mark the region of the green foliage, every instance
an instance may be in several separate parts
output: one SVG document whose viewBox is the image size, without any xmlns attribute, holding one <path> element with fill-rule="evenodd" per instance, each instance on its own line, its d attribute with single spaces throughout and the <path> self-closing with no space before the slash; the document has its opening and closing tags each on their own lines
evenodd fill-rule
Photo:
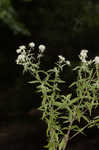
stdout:
<svg viewBox="0 0 99 150">
<path fill-rule="evenodd" d="M 19 19 L 17 13 L 12 4 L 11 0 L 0 0 L 0 18 L 4 23 L 8 25 L 11 30 L 16 34 L 19 33 L 23 34 L 30 35 L 29 31 L 28 31 L 23 23 L 22 24 L 20 20 L 19 22 Z"/>
<path fill-rule="evenodd" d="M 86 31 L 87 29 L 91 30 L 89 29 L 94 29 L 98 27 L 99 27 L 99 10 L 98 12 L 99 8 L 99 4 L 97 3 L 87 2 L 83 5 L 82 12 L 77 18 L 76 17 L 74 29 L 76 33 L 77 32 L 80 33 Z"/>
<path fill-rule="evenodd" d="M 8 25 L 10 29 L 14 31 L 14 33 L 20 33 L 28 35 L 30 34 L 29 31 L 34 34 L 37 38 L 38 34 L 40 39 L 45 39 L 52 43 L 52 41 L 56 41 L 52 44 L 55 45 L 60 44 L 65 46 L 67 44 L 72 41 L 73 38 L 74 40 L 76 35 L 79 39 L 78 35 L 86 35 L 88 32 L 87 36 L 91 37 L 90 36 L 90 33 L 93 37 L 93 32 L 95 36 L 97 35 L 95 34 L 98 30 L 99 24 L 99 15 L 98 11 L 99 5 L 98 3 L 92 3 L 87 0 L 80 1 L 78 0 L 65 0 L 67 1 L 61 0 L 53 0 L 55 1 L 49 0 L 42 0 L 42 2 L 39 0 L 17 0 L 16 2 L 13 0 L 0 0 L 0 18 L 4 23 Z M 24 23 L 22 23 L 23 21 L 24 19 Z M 25 23 L 27 27 L 24 25 Z"/>
<path fill-rule="evenodd" d="M 46 71 L 42 70 L 40 66 L 40 59 L 43 54 L 40 48 L 39 49 L 39 53 L 36 58 L 35 54 L 31 55 L 31 52 L 34 51 L 34 47 L 31 47 L 29 51 L 26 51 L 26 47 L 22 46 L 21 47 L 17 52 L 20 53 L 17 60 L 17 64 L 23 65 L 23 66 L 25 70 L 23 71 L 29 71 L 33 77 L 33 81 L 28 82 L 37 85 L 37 92 L 41 93 L 41 105 L 39 108 L 43 113 L 42 118 L 47 124 L 47 129 L 46 133 L 48 138 L 48 144 L 46 147 L 50 150 L 66 150 L 68 141 L 76 136 L 81 133 L 84 134 L 84 130 L 87 128 L 90 128 L 96 125 L 99 127 L 99 116 L 92 117 L 92 111 L 99 107 L 99 96 L 98 92 L 99 88 L 99 59 L 98 55 L 94 60 L 86 61 L 87 54 L 88 50 L 82 50 L 79 56 L 80 60 L 81 60 L 80 65 L 74 68 L 73 70 L 77 72 L 77 77 L 76 81 L 71 84 L 69 88 L 75 87 L 75 96 L 73 96 L 72 91 L 66 95 L 61 93 L 60 84 L 65 86 L 67 84 L 61 78 L 61 74 L 65 65 L 70 65 L 69 61 L 66 61 L 64 57 L 60 55 L 59 59 L 53 68 Z M 81 124 L 81 120 L 84 120 L 84 124 L 82 127 Z"/>
</svg>

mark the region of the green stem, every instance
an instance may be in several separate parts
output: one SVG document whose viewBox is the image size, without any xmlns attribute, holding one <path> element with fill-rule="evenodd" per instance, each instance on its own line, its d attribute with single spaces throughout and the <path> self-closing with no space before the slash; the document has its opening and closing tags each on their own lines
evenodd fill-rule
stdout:
<svg viewBox="0 0 99 150">
<path fill-rule="evenodd" d="M 98 80 L 99 78 L 99 64 L 96 64 L 96 73 Z"/>
<path fill-rule="evenodd" d="M 66 150 L 69 139 L 70 134 L 71 130 L 71 128 L 75 119 L 75 115 L 73 113 L 73 117 L 72 120 L 69 125 L 68 131 L 67 132 L 63 138 L 64 142 L 65 143 L 63 148 L 60 150 Z"/>
</svg>

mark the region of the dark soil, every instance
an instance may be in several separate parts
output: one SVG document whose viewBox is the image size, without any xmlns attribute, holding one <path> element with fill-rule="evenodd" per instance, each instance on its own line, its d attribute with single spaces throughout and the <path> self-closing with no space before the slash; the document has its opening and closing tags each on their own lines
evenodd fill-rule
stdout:
<svg viewBox="0 0 99 150">
<path fill-rule="evenodd" d="M 45 129 L 44 124 L 40 119 L 40 117 L 36 115 L 31 117 L 32 116 L 24 115 L 18 116 L 12 115 L 14 116 L 8 116 L 8 120 L 9 119 L 6 123 L 6 121 L 3 121 L 0 125 L 0 150 L 34 150 L 39 150 L 43 148 L 42 146 L 45 145 Z"/>
</svg>

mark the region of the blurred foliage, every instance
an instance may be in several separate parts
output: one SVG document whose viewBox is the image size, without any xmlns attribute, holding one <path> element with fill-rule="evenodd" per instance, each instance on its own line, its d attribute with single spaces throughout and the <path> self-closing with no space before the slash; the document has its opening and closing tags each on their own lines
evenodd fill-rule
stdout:
<svg viewBox="0 0 99 150">
<path fill-rule="evenodd" d="M 17 1 L 18 5 L 16 8 L 17 8 L 20 16 L 27 26 L 32 34 L 40 39 L 47 41 L 50 46 L 52 42 L 54 46 L 55 45 L 59 45 L 60 43 L 61 47 L 63 47 L 70 44 L 71 45 L 73 40 L 76 39 L 80 39 L 83 44 L 85 42 L 85 38 L 87 43 L 88 43 L 87 39 L 91 37 L 95 38 L 94 37 L 97 33 L 98 32 L 99 33 L 99 7 L 99 3 L 95 1 L 95 2 L 91 0 L 80 0 L 82 1 L 76 0 L 53 0 L 41 0 L 43 1 L 37 0 L 19 0 Z M 86 40 L 86 36 L 87 34 L 87 38 Z M 83 39 L 84 42 L 82 42 Z M 97 43 L 93 44 L 96 45 L 96 44 Z M 82 45 L 79 46 L 82 47 Z"/>
<path fill-rule="evenodd" d="M 30 35 L 29 31 L 28 31 L 23 23 L 22 24 L 18 17 L 17 13 L 13 7 L 12 2 L 11 4 L 11 0 L 0 0 L 0 20 L 1 20 L 6 24 L 10 27 L 8 28 L 11 28 L 15 34 L 18 33 L 27 34 L 25 35 Z"/>
<path fill-rule="evenodd" d="M 88 2 L 86 6 L 85 4 L 82 10 L 82 14 L 81 14 L 76 18 L 75 23 L 74 29 L 76 32 L 80 32 L 84 31 L 85 28 L 94 29 L 92 28 L 96 29 L 94 28 L 99 27 L 99 3 L 95 3 L 93 4 L 92 2 Z"/>
<path fill-rule="evenodd" d="M 10 0 L 0 0 L 0 19 L 10 27 L 14 32 L 15 33 L 23 33 L 27 35 L 30 33 L 34 35 L 32 36 L 36 36 L 40 38 L 38 39 L 45 39 L 50 44 L 53 40 L 55 44 L 59 43 L 58 44 L 62 42 L 63 45 L 65 45 L 71 41 L 77 36 L 82 34 L 84 35 L 85 34 L 86 36 L 86 31 L 92 33 L 91 29 L 92 30 L 96 31 L 96 27 L 98 31 L 99 25 L 99 5 L 98 1 L 88 0 L 80 0 L 82 1 L 76 0 L 53 0 L 41 0 L 43 1 L 37 0 L 16 0 L 18 1 Z"/>
</svg>

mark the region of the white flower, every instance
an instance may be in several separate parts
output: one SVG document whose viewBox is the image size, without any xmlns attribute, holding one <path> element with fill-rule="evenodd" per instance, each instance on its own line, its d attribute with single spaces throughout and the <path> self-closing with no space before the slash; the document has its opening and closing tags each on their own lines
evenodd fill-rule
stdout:
<svg viewBox="0 0 99 150">
<path fill-rule="evenodd" d="M 21 64 L 25 62 L 25 55 L 21 54 L 20 54 L 17 59 L 16 62 L 17 64 Z"/>
<path fill-rule="evenodd" d="M 35 43 L 34 42 L 30 42 L 29 45 L 29 47 L 34 48 L 35 47 Z"/>
<path fill-rule="evenodd" d="M 23 46 L 19 46 L 19 49 L 23 50 L 26 49 L 26 46 L 22 45 Z"/>
<path fill-rule="evenodd" d="M 21 53 L 23 51 L 21 49 L 17 49 L 16 51 L 17 53 Z"/>
<path fill-rule="evenodd" d="M 59 57 L 59 61 L 62 63 L 63 62 L 65 62 L 65 57 L 64 57 L 61 55 L 57 56 Z"/>
<path fill-rule="evenodd" d="M 96 63 L 94 64 L 99 64 L 99 56 L 96 56 L 94 60 L 92 60 Z"/>
<path fill-rule="evenodd" d="M 42 53 L 44 52 L 46 48 L 45 45 L 39 45 L 38 49 L 39 47 L 39 52 Z"/>
<path fill-rule="evenodd" d="M 68 65 L 70 65 L 70 61 L 67 60 L 66 63 Z"/>
<path fill-rule="evenodd" d="M 86 49 L 82 50 L 81 49 L 80 56 L 81 56 L 86 58 L 87 56 L 88 50 L 84 50 Z"/>
<path fill-rule="evenodd" d="M 82 62 L 86 63 L 86 61 L 88 50 L 84 49 L 82 50 L 81 51 L 79 57 Z"/>
</svg>

